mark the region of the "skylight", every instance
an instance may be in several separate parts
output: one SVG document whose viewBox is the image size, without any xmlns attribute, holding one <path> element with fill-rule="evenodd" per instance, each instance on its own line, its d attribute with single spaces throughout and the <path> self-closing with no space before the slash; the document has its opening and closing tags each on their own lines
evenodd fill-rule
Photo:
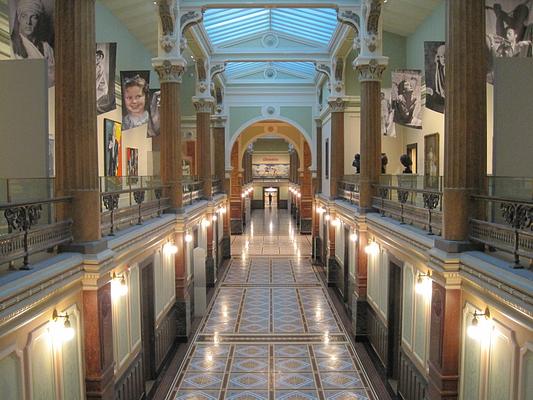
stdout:
<svg viewBox="0 0 533 400">
<path fill-rule="evenodd" d="M 282 75 L 286 77 L 284 79 L 297 79 L 307 80 L 312 79 L 315 75 L 315 68 L 313 63 L 309 62 L 229 62 L 226 67 L 226 76 L 230 79 L 246 78 L 252 75 L 262 74 L 262 78 L 258 79 L 275 80 Z"/>
<path fill-rule="evenodd" d="M 328 44 L 337 25 L 336 10 L 327 8 L 314 9 L 310 8 L 277 8 L 271 9 L 253 8 L 207 9 L 204 15 L 204 27 L 213 45 L 218 46 L 257 34 L 271 32 L 275 32 L 292 36 L 299 39 L 314 42 L 318 45 L 324 46 Z"/>
</svg>

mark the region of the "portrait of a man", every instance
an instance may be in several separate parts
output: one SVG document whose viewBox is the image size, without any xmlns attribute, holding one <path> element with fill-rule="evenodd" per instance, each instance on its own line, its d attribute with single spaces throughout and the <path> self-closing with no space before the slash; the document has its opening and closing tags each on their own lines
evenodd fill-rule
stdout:
<svg viewBox="0 0 533 400">
<path fill-rule="evenodd" d="M 96 62 L 96 93 L 97 111 L 98 115 L 114 110 L 116 107 L 115 84 L 116 54 L 116 43 L 96 43 L 96 50 L 95 58 Z"/>
<path fill-rule="evenodd" d="M 45 59 L 47 63 L 48 86 L 52 87 L 55 83 L 54 33 L 54 26 L 53 22 L 54 14 L 54 0 L 9 0 L 10 30 L 12 57 L 16 59 Z"/>
</svg>

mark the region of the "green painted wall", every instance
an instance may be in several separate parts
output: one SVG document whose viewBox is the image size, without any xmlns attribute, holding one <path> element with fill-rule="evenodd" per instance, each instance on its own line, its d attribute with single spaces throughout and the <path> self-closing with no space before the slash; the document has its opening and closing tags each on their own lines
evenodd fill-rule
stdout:
<svg viewBox="0 0 533 400">
<path fill-rule="evenodd" d="M 152 68 L 152 56 L 148 50 L 138 41 L 112 13 L 108 8 L 103 5 L 100 1 L 96 1 L 95 16 L 96 42 L 117 42 L 116 72 L 118 77 L 121 70 L 150 70 L 150 87 L 155 88 L 159 88 L 159 80 L 157 75 Z"/>
<path fill-rule="evenodd" d="M 181 116 L 195 116 L 196 112 L 191 98 L 195 95 L 196 69 L 192 66 L 188 66 L 186 71 L 183 75 L 182 80 L 180 87 L 181 111 Z"/>
<path fill-rule="evenodd" d="M 396 69 L 403 69 L 407 67 L 406 56 L 406 43 L 407 41 L 405 37 L 387 32 L 383 32 L 383 54 L 389 58 L 389 64 L 383 75 L 382 84 L 382 88 L 391 88 L 392 84 L 391 77 L 391 73 Z"/>
<path fill-rule="evenodd" d="M 254 152 L 288 152 L 288 144 L 285 140 L 281 139 L 257 139 L 254 143 Z"/>
<path fill-rule="evenodd" d="M 248 121 L 261 116 L 261 107 L 257 106 L 253 106 L 247 107 L 242 106 L 240 107 L 229 107 L 229 116 L 230 122 L 229 133 L 229 137 L 232 138 L 236 132 L 242 125 Z"/>
<path fill-rule="evenodd" d="M 355 51 L 351 50 L 346 60 L 345 71 L 345 80 L 346 84 L 345 89 L 346 94 L 352 96 L 360 95 L 360 84 L 355 70 L 353 67 L 353 63 L 355 59 Z"/>
<path fill-rule="evenodd" d="M 445 41 L 445 30 L 446 18 L 445 3 L 443 0 L 442 3 L 435 9 L 431 15 L 426 18 L 413 34 L 407 38 L 406 54 L 407 56 L 407 68 L 424 70 L 424 41 Z"/>
<path fill-rule="evenodd" d="M 280 114 L 299 124 L 306 132 L 301 133 L 306 134 L 311 140 L 312 134 L 312 124 L 313 118 L 312 107 L 308 106 L 287 106 L 285 107 L 280 107 Z"/>
</svg>

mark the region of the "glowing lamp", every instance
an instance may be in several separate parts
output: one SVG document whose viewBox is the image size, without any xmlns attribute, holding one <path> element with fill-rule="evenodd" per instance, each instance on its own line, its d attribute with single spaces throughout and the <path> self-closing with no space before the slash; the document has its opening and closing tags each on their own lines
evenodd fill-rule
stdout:
<svg viewBox="0 0 533 400">
<path fill-rule="evenodd" d="M 374 255 L 378 254 L 379 250 L 379 246 L 375 241 L 371 241 L 365 248 L 365 250 L 366 254 L 370 255 Z"/>
<path fill-rule="evenodd" d="M 53 332 L 51 332 L 53 341 L 59 344 L 69 341 L 73 339 L 75 335 L 75 331 L 70 322 L 68 313 L 63 314 L 59 314 L 54 308 L 52 318 L 52 328 Z M 64 321 L 61 325 L 60 319 L 64 319 Z"/>
<path fill-rule="evenodd" d="M 120 274 L 118 275 L 114 272 L 113 271 L 112 280 L 112 292 L 115 298 L 116 297 L 121 297 L 125 296 L 128 292 L 128 289 L 124 274 Z"/>
<path fill-rule="evenodd" d="M 426 273 L 420 273 L 419 271 L 418 275 L 417 280 L 415 287 L 415 292 L 418 294 L 428 297 L 431 295 L 432 291 L 432 281 L 430 277 L 430 272 Z"/>
<path fill-rule="evenodd" d="M 172 255 L 177 253 L 178 249 L 176 245 L 170 242 L 167 242 L 163 247 L 163 249 L 164 253 L 168 255 Z"/>
<path fill-rule="evenodd" d="M 193 238 L 191 234 L 187 233 L 185 236 L 185 242 L 189 243 L 192 242 Z"/>
<path fill-rule="evenodd" d="M 350 234 L 350 239 L 352 242 L 356 242 L 358 238 L 358 237 L 357 233 L 354 232 Z"/>
</svg>

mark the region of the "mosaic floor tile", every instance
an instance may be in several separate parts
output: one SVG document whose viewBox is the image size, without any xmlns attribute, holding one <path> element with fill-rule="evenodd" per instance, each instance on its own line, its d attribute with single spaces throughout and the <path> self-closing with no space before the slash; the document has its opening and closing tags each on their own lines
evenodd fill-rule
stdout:
<svg viewBox="0 0 533 400">
<path fill-rule="evenodd" d="M 231 371 L 234 372 L 268 372 L 269 367 L 269 363 L 267 358 L 262 359 L 249 357 L 250 358 L 238 358 L 234 359 L 232 364 Z"/>
<path fill-rule="evenodd" d="M 181 390 L 176 394 L 175 400 L 218 400 L 219 396 L 219 391 L 211 391 L 189 390 Z"/>
<path fill-rule="evenodd" d="M 269 352 L 268 345 L 235 345 L 235 357 L 254 357 L 261 358 L 268 357 Z"/>
<path fill-rule="evenodd" d="M 335 357 L 331 358 L 326 358 L 318 359 L 318 367 L 319 371 L 323 372 L 340 371 L 354 371 L 355 367 L 353 361 L 349 358 L 340 358 Z"/>
<path fill-rule="evenodd" d="M 291 358 L 280 358 L 275 360 L 274 367 L 274 372 L 312 372 L 312 368 L 311 364 L 308 359 L 302 358 L 303 359 Z"/>
<path fill-rule="evenodd" d="M 322 384 L 324 388 L 332 389 L 333 388 L 362 388 L 363 386 L 358 374 L 355 372 L 349 372 L 347 373 L 338 371 L 338 372 L 323 373 L 320 375 Z"/>
<path fill-rule="evenodd" d="M 307 345 L 289 344 L 276 344 L 274 347 L 274 355 L 277 357 L 307 357 L 309 354 Z"/>
<path fill-rule="evenodd" d="M 264 391 L 236 390 L 231 390 L 226 392 L 225 399 L 228 400 L 266 400 L 270 397 L 268 391 Z"/>
<path fill-rule="evenodd" d="M 268 389 L 268 373 L 231 373 L 230 376 L 228 386 L 231 389 Z"/>
<path fill-rule="evenodd" d="M 367 394 L 364 390 L 357 390 L 353 391 L 349 390 L 343 391 L 324 391 L 326 400 L 368 400 L 369 398 Z"/>
<path fill-rule="evenodd" d="M 315 389 L 315 382 L 313 378 L 313 374 L 309 373 L 287 373 L 282 372 L 278 373 L 275 373 L 274 377 L 275 383 L 275 389 Z"/>
<path fill-rule="evenodd" d="M 206 373 L 202 373 L 190 372 L 185 374 L 183 381 L 180 388 L 197 389 L 220 389 L 222 382 L 223 374 Z"/>
<path fill-rule="evenodd" d="M 290 391 L 276 391 L 275 396 L 275 400 L 315 400 L 319 398 L 316 391 L 301 391 L 294 390 Z"/>
</svg>

